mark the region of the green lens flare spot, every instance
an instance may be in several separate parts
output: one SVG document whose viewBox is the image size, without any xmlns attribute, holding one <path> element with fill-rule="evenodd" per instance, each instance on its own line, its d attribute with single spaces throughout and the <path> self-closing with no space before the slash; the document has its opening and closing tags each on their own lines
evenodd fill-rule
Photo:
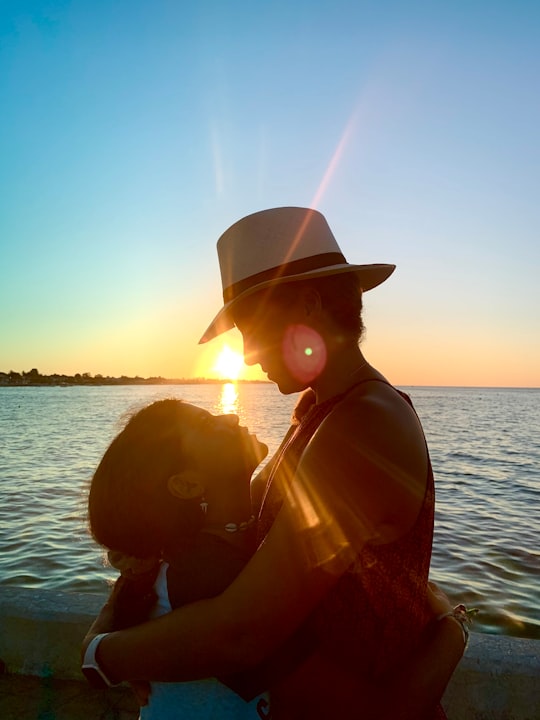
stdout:
<svg viewBox="0 0 540 720">
<path fill-rule="evenodd" d="M 313 354 L 313 351 L 311 347 L 306 347 L 304 351 L 305 355 L 309 357 L 310 356 Z"/>
</svg>

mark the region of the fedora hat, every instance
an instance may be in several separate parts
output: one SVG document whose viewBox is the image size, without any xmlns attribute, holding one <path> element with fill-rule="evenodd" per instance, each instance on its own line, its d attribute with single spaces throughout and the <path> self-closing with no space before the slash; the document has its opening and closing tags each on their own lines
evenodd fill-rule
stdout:
<svg viewBox="0 0 540 720">
<path fill-rule="evenodd" d="M 233 327 L 232 309 L 237 302 L 262 289 L 278 284 L 354 271 L 358 275 L 363 292 L 372 289 L 388 278 L 395 268 L 394 264 L 375 264 L 359 265 L 349 264 L 342 253 L 324 216 L 314 209 L 295 207 L 281 207 L 261 211 L 247 216 L 233 224 L 218 240 L 217 247 L 222 281 L 224 305 L 200 339 L 199 344 L 204 343 Z"/>
</svg>

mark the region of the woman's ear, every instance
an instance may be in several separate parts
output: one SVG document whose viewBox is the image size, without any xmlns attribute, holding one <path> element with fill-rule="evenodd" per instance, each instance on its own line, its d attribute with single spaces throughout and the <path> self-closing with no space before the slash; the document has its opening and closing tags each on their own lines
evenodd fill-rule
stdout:
<svg viewBox="0 0 540 720">
<path fill-rule="evenodd" d="M 312 288 L 306 288 L 304 291 L 302 300 L 303 300 L 304 311 L 308 317 L 313 315 L 315 313 L 320 311 L 322 305 L 320 296 L 318 292 Z"/>
<path fill-rule="evenodd" d="M 205 490 L 205 486 L 199 472 L 192 470 L 186 470 L 168 478 L 167 483 L 167 490 L 174 496 L 183 500 L 191 500 L 203 497 Z"/>
</svg>

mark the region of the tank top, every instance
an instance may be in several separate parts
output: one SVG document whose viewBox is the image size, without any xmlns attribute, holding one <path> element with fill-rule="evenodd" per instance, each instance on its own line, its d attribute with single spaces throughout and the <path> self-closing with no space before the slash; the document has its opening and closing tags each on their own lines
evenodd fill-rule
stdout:
<svg viewBox="0 0 540 720">
<path fill-rule="evenodd" d="M 435 496 L 433 475 L 429 454 L 426 487 L 422 505 L 415 522 L 408 532 L 392 542 L 384 544 L 365 543 L 356 559 L 305 622 L 303 630 L 314 637 L 318 650 L 339 673 L 362 673 L 363 677 L 375 677 L 399 666 L 413 652 L 430 617 L 426 601 L 426 591 L 432 546 Z M 354 385 L 345 392 L 319 404 L 313 403 L 290 429 L 272 463 L 260 512 L 258 527 L 260 541 L 266 536 L 282 504 L 286 485 L 291 482 L 300 459 L 309 441 L 323 421 L 342 400 L 361 384 L 374 381 L 388 383 L 374 377 Z M 433 718 L 446 718 L 440 706 L 434 711 Z M 406 394 L 393 388 L 412 407 L 412 402 Z M 360 701 L 358 716 L 362 718 Z"/>
</svg>

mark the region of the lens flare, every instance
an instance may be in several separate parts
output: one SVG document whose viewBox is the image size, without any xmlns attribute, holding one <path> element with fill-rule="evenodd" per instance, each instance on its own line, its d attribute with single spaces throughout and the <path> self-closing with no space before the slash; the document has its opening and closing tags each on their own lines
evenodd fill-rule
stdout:
<svg viewBox="0 0 540 720">
<path fill-rule="evenodd" d="M 309 383 L 319 376 L 326 366 L 327 358 L 327 351 L 324 341 L 317 331 L 305 325 L 298 324 L 289 326 L 285 332 L 283 340 L 283 356 L 286 367 L 292 376 L 299 381 Z"/>
</svg>

